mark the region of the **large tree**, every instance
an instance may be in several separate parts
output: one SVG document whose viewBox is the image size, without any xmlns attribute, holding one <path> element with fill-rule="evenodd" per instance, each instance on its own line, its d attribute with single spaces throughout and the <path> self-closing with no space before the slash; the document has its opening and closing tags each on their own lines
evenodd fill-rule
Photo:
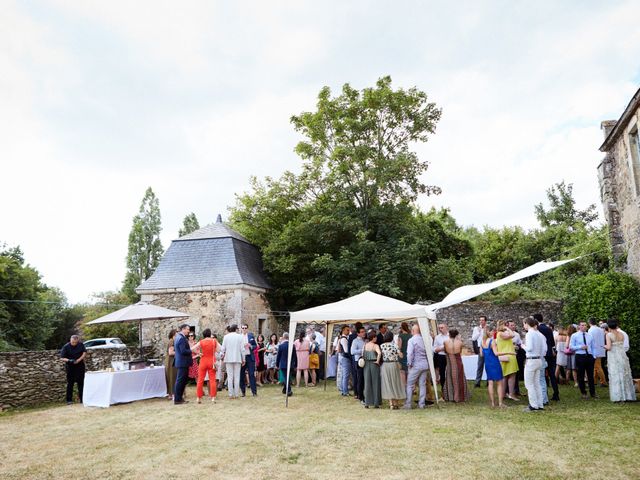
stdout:
<svg viewBox="0 0 640 480">
<path fill-rule="evenodd" d="M 182 228 L 180 228 L 178 236 L 181 237 L 193 232 L 199 229 L 200 227 L 199 223 L 195 214 L 196 213 L 190 212 L 183 220 L 183 224 Z"/>
<path fill-rule="evenodd" d="M 429 279 L 461 278 L 464 274 L 455 262 L 436 263 L 443 259 L 459 259 L 470 253 L 469 244 L 445 219 L 447 212 L 420 214 L 413 205 L 419 194 L 439 193 L 439 187 L 425 185 L 421 179 L 429 164 L 410 149 L 413 144 L 426 141 L 440 117 L 440 110 L 418 89 L 392 89 L 390 77 L 383 77 L 374 87 L 359 91 L 346 84 L 338 96 L 332 97 L 330 88 L 323 88 L 318 97 L 317 110 L 291 117 L 294 128 L 306 137 L 295 147 L 303 162 L 300 175 L 286 171 L 280 179 L 252 180 L 252 191 L 239 196 L 231 214 L 231 220 L 235 227 L 262 249 L 265 268 L 275 287 L 272 300 L 281 308 L 299 308 L 336 299 L 368 289 L 413 301 L 438 295 Z"/>
<path fill-rule="evenodd" d="M 150 277 L 159 263 L 163 254 L 163 248 L 160 240 L 161 220 L 159 201 L 150 186 L 146 191 L 140 206 L 138 214 L 134 216 L 128 242 L 128 252 L 126 260 L 127 270 L 123 286 L 123 291 L 132 302 L 139 298 L 135 290 L 143 281 Z"/>
<path fill-rule="evenodd" d="M 64 329 L 66 322 L 68 309 L 67 300 L 60 290 L 49 287 L 43 283 L 37 270 L 26 263 L 22 251 L 19 247 L 7 248 L 0 244 L 0 300 L 0 350 L 24 349 L 33 350 L 41 349 L 48 345 L 51 337 L 57 332 Z"/>
</svg>

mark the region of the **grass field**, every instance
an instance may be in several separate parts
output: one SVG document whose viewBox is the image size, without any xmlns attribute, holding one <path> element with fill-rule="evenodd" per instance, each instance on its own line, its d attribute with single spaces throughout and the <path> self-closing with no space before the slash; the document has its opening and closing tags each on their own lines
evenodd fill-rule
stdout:
<svg viewBox="0 0 640 480">
<path fill-rule="evenodd" d="M 258 397 L 229 401 L 221 391 L 218 402 L 175 406 L 166 400 L 158 399 L 100 409 L 71 406 L 55 406 L 0 414 L 0 479 L 57 479 L 64 478 L 147 479 L 196 478 L 299 479 L 333 478 L 338 479 L 527 479 L 640 479 L 640 404 L 610 404 L 607 389 L 598 388 L 599 400 L 580 401 L 577 389 L 561 386 L 562 401 L 542 413 L 523 413 L 519 404 L 504 410 L 491 410 L 486 404 L 486 389 L 474 389 L 471 402 L 463 405 L 445 404 L 423 410 L 364 409 L 356 400 L 339 396 L 334 388 L 297 388 L 286 410 L 278 387 L 263 387 Z M 189 388 L 190 399 L 194 400 L 194 388 Z"/>
</svg>

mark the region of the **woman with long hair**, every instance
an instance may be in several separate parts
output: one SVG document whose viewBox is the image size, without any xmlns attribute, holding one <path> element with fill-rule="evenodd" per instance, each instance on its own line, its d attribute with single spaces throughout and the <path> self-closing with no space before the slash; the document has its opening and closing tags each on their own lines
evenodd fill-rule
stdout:
<svg viewBox="0 0 640 480">
<path fill-rule="evenodd" d="M 468 389 L 461 354 L 463 344 L 457 329 L 449 329 L 449 339 L 445 340 L 444 345 L 447 363 L 445 374 L 445 382 L 443 388 L 443 400 L 450 401 L 458 403 L 467 401 L 470 397 L 470 393 Z"/>
<path fill-rule="evenodd" d="M 309 357 L 310 343 L 306 338 L 306 334 L 304 330 L 300 332 L 298 339 L 294 343 L 297 361 L 296 378 L 296 387 L 300 386 L 301 377 L 304 376 L 305 387 L 309 385 Z"/>
<path fill-rule="evenodd" d="M 263 386 L 263 383 L 265 383 L 265 372 L 266 368 L 265 357 L 266 347 L 265 342 L 265 338 L 263 334 L 258 334 L 256 341 L 257 342 L 256 357 L 256 381 L 258 386 Z"/>
</svg>

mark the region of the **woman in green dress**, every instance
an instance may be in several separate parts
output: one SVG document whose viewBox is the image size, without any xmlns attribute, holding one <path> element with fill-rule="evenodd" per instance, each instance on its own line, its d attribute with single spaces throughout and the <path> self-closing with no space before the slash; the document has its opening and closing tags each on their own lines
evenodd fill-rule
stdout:
<svg viewBox="0 0 640 480">
<path fill-rule="evenodd" d="M 516 334 L 505 326 L 505 321 L 499 321 L 496 336 L 496 344 L 503 374 L 503 382 L 504 386 L 503 391 L 505 391 L 508 385 L 508 393 L 505 397 L 518 402 L 520 398 L 514 395 L 515 389 L 516 375 L 519 369 L 515 349 L 513 342 L 513 338 Z"/>
<path fill-rule="evenodd" d="M 376 342 L 377 333 L 372 329 L 368 334 L 368 343 L 364 345 L 363 357 L 365 361 L 364 372 L 364 386 L 365 408 L 372 406 L 375 408 L 379 408 L 382 402 L 381 397 L 380 367 L 382 352 Z"/>
</svg>

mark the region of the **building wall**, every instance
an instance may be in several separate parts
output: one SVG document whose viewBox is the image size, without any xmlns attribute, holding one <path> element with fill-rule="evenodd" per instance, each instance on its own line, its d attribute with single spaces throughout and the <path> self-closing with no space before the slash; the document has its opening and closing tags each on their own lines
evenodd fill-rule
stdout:
<svg viewBox="0 0 640 480">
<path fill-rule="evenodd" d="M 143 345 L 153 345 L 162 352 L 166 351 L 168 343 L 168 332 L 183 322 L 195 326 L 196 334 L 200 335 L 205 328 L 210 328 L 221 342 L 225 327 L 233 323 L 239 324 L 246 323 L 252 331 L 257 333 L 259 325 L 258 316 L 266 319 L 263 323 L 263 333 L 267 335 L 277 330 L 277 325 L 275 319 L 271 313 L 264 291 L 249 288 L 228 289 L 193 292 L 182 292 L 151 294 L 144 295 L 143 300 L 148 301 L 156 305 L 175 310 L 182 311 L 191 315 L 190 319 L 182 321 L 165 320 L 143 323 Z"/>
<path fill-rule="evenodd" d="M 614 146 L 607 154 L 598 168 L 598 173 L 604 214 L 610 230 L 610 238 L 617 269 L 626 272 L 640 278 L 640 196 L 636 196 L 631 160 L 630 132 L 640 127 L 640 108 L 635 113 L 625 129 L 619 136 Z M 616 122 L 603 122 L 605 137 Z"/>
</svg>

